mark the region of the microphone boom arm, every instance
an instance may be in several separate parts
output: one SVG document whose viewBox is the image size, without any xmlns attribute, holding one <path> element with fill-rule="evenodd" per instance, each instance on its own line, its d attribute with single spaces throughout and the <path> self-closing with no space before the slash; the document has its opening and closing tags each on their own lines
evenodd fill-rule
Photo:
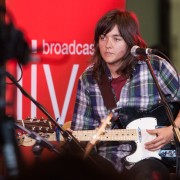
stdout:
<svg viewBox="0 0 180 180">
<path fill-rule="evenodd" d="M 16 80 L 10 73 L 6 72 L 6 76 L 17 86 L 22 93 L 24 95 L 34 103 L 44 114 L 48 117 L 51 122 L 55 124 L 55 126 L 57 126 L 59 128 L 60 132 L 65 140 L 65 141 L 69 143 L 70 146 L 71 144 L 74 149 L 75 150 L 79 152 L 84 153 L 84 149 L 77 139 L 70 133 L 67 131 L 63 129 L 64 128 L 60 126 L 52 117 L 43 106 L 39 103 L 30 95 L 26 92 L 18 82 L 16 82 Z"/>
<path fill-rule="evenodd" d="M 157 87 L 159 94 L 161 98 L 162 103 L 164 106 L 168 117 L 170 122 L 173 127 L 173 132 L 174 130 L 176 141 L 177 139 L 179 143 L 180 141 L 180 135 L 179 130 L 175 123 L 174 124 L 174 119 L 173 114 L 169 106 L 163 93 L 156 78 L 152 67 L 150 61 L 149 57 L 147 55 L 147 57 L 146 61 L 145 61 L 149 69 L 155 83 Z"/>
<path fill-rule="evenodd" d="M 168 117 L 169 121 L 173 128 L 174 137 L 176 145 L 176 155 L 177 159 L 176 166 L 176 173 L 177 177 L 179 177 L 180 179 L 180 167 L 179 163 L 180 153 L 180 133 L 179 129 L 174 122 L 174 119 L 173 114 L 169 106 L 163 93 L 155 76 L 152 66 L 150 62 L 150 57 L 149 59 L 148 55 L 145 61 L 149 69 L 155 83 L 157 87 L 159 94 L 161 98 L 162 103 L 164 106 L 166 113 Z"/>
</svg>

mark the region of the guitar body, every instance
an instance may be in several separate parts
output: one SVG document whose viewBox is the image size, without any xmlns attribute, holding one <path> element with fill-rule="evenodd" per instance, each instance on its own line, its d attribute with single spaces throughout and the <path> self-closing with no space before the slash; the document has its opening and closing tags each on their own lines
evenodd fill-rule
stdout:
<svg viewBox="0 0 180 180">
<path fill-rule="evenodd" d="M 159 159 L 161 159 L 161 157 L 159 155 L 159 151 L 148 151 L 148 150 L 144 148 L 144 144 L 149 141 L 153 140 L 156 137 L 153 135 L 149 135 L 151 134 L 147 133 L 146 129 L 155 129 L 157 125 L 157 120 L 154 118 L 149 117 L 145 118 L 141 118 L 133 121 L 127 125 L 126 129 L 136 129 L 137 131 L 137 140 L 135 140 L 136 146 L 136 151 L 132 154 L 126 157 L 126 161 L 130 163 L 135 163 L 139 161 L 147 158 L 152 157 Z"/>
<path fill-rule="evenodd" d="M 160 104 L 153 106 L 150 110 L 146 111 L 139 111 L 135 108 L 133 108 L 129 107 L 120 109 L 119 112 L 120 115 L 118 125 L 119 128 L 138 128 L 138 127 L 147 129 L 151 129 L 160 128 L 164 126 L 168 126 L 171 124 L 166 113 L 165 107 L 160 102 Z M 138 158 L 143 160 L 143 157 L 147 158 L 148 156 L 151 157 L 155 157 L 162 160 L 167 166 L 174 167 L 176 166 L 176 147 L 174 141 L 173 143 L 171 142 L 163 147 L 158 151 L 152 152 L 150 152 L 144 149 L 144 143 L 149 141 L 148 139 L 144 139 L 147 137 L 142 137 L 142 141 L 145 141 L 141 143 L 135 141 L 135 144 L 136 148 L 134 153 L 126 158 L 127 162 L 135 162 L 135 159 L 138 159 L 137 156 L 142 156 Z M 168 104 L 173 114 L 174 119 L 175 119 L 180 109 L 180 105 L 179 101 L 172 101 L 174 102 L 169 102 Z M 152 123 L 149 121 L 144 119 L 149 118 L 149 117 L 153 117 L 155 122 L 157 123 Z M 147 132 L 143 134 L 148 137 Z M 154 136 L 152 139 L 155 138 Z M 138 119 L 138 121 L 135 120 Z"/>
</svg>

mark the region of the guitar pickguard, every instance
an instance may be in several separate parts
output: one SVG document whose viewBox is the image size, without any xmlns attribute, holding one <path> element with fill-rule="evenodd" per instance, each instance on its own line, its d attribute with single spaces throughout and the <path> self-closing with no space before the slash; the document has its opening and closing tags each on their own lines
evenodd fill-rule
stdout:
<svg viewBox="0 0 180 180">
<path fill-rule="evenodd" d="M 151 134 L 147 133 L 146 129 L 155 129 L 155 128 L 157 124 L 157 120 L 154 118 L 148 117 L 150 118 L 142 118 L 135 120 L 128 124 L 129 125 L 125 128 L 128 129 L 137 129 L 138 135 L 136 142 L 135 140 L 136 146 L 136 151 L 132 154 L 126 157 L 126 161 L 127 161 L 130 163 L 135 163 L 143 159 L 150 158 L 148 157 L 152 157 L 160 159 L 162 158 L 159 155 L 159 151 L 148 151 L 148 150 L 144 148 L 144 144 L 149 141 L 153 140 L 156 137 L 153 135 L 149 135 Z"/>
<path fill-rule="evenodd" d="M 153 106 L 150 110 L 146 111 L 138 111 L 137 108 L 133 108 L 129 107 L 120 109 L 119 112 L 120 116 L 119 117 L 119 122 L 121 125 L 121 127 L 126 128 L 134 121 L 134 119 L 149 117 L 155 117 L 153 118 L 157 119 L 157 124 L 153 127 L 156 128 L 165 126 L 169 126 L 171 124 L 167 117 L 165 107 L 160 102 L 160 104 Z M 158 151 L 158 155 L 159 155 L 158 159 L 160 159 L 166 164 L 172 167 L 176 165 L 176 148 L 175 144 L 171 142 L 172 143 L 170 143 L 166 145 Z M 172 102 L 169 102 L 168 104 L 173 114 L 174 120 L 176 117 L 179 112 L 180 107 L 180 103 L 176 101 Z M 135 155 L 133 152 L 132 157 L 133 158 L 136 158 L 136 153 L 140 150 L 135 150 Z M 130 157 L 131 159 L 131 154 L 129 158 L 127 156 L 127 161 Z M 137 143 L 137 148 L 139 148 Z M 149 125 L 148 130 L 150 126 L 151 125 Z M 146 120 L 145 125 L 147 122 Z M 156 152 L 155 155 L 157 155 Z"/>
</svg>

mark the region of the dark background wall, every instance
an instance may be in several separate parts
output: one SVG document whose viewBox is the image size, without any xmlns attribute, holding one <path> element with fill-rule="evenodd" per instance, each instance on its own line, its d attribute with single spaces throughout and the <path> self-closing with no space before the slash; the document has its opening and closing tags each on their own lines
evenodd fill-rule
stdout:
<svg viewBox="0 0 180 180">
<path fill-rule="evenodd" d="M 141 35 L 146 41 L 149 47 L 157 47 L 165 53 L 171 60 L 179 72 L 180 72 L 180 26 L 179 24 L 180 14 L 179 8 L 180 10 L 180 1 L 178 0 L 152 0 L 148 1 L 140 0 L 126 0 L 126 9 L 135 12 L 139 18 Z"/>
</svg>

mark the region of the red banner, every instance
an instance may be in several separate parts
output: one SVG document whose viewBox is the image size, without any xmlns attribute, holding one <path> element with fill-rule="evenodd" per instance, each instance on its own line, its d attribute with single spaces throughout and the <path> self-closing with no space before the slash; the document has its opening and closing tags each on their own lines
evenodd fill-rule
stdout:
<svg viewBox="0 0 180 180">
<path fill-rule="evenodd" d="M 80 0 L 76 1 L 70 0 L 63 1 L 55 0 L 51 1 L 47 0 L 33 0 L 29 1 L 19 0 L 6 0 L 6 5 L 7 9 L 13 16 L 12 20 L 15 26 L 24 33 L 25 38 L 32 49 L 32 54 L 35 57 L 30 59 L 28 65 L 23 66 L 23 76 L 21 81 L 19 82 L 26 91 L 35 99 L 46 108 L 53 118 L 58 119 L 59 124 L 63 124 L 66 121 L 70 121 L 72 117 L 77 85 L 77 81 L 80 75 L 89 64 L 90 57 L 93 53 L 93 35 L 95 26 L 99 18 L 107 11 L 115 8 L 118 9 L 125 9 L 125 0 L 106 0 L 100 1 L 94 0 L 88 1 Z M 37 107 L 18 90 L 17 93 L 17 105 L 16 109 L 17 119 L 24 119 L 29 116 L 39 118 L 46 117 Z M 21 76 L 21 71 L 17 67 L 17 79 Z M 34 58 L 37 62 L 33 62 Z"/>
</svg>

